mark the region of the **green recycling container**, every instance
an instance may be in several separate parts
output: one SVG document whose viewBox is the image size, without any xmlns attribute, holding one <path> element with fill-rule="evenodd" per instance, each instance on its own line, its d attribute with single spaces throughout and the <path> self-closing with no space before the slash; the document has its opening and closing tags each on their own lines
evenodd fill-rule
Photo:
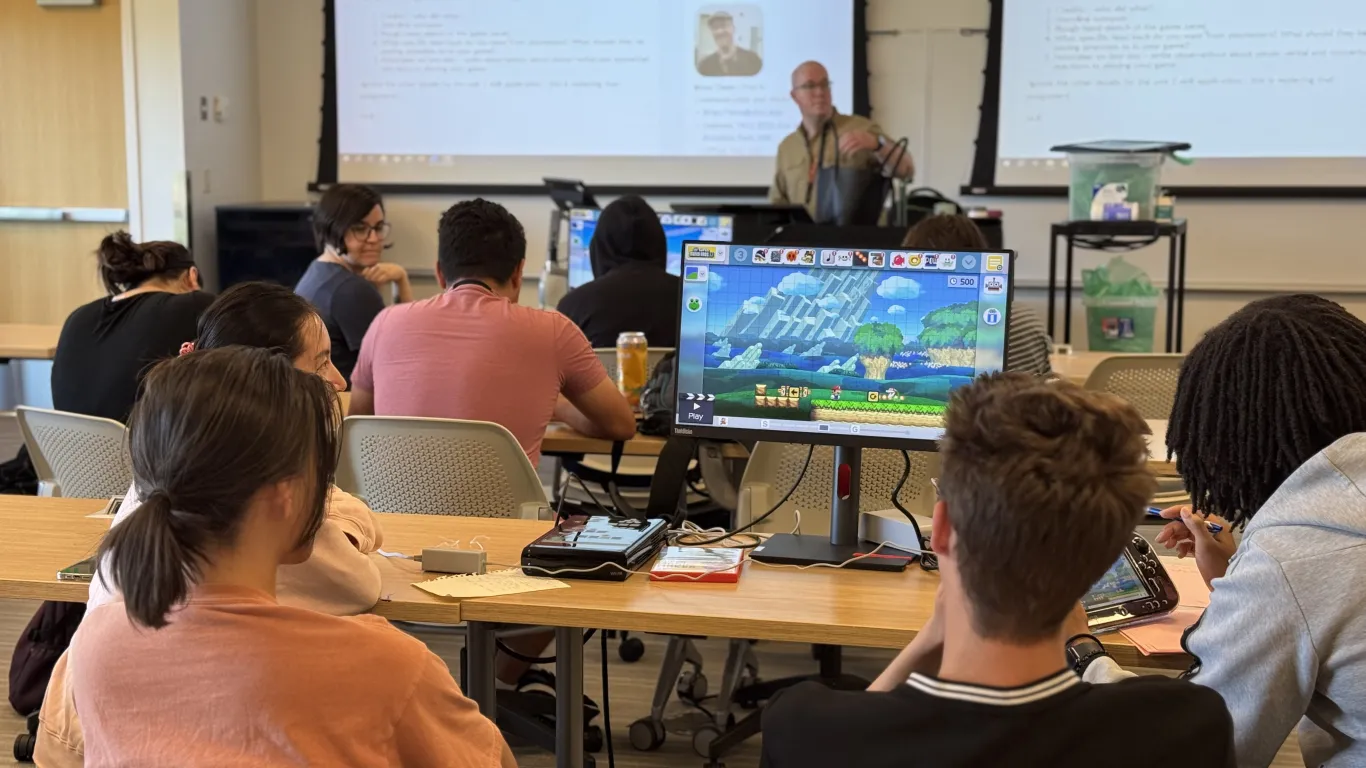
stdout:
<svg viewBox="0 0 1366 768">
<path fill-rule="evenodd" d="M 1154 350 L 1158 296 L 1100 296 L 1082 298 L 1087 318 L 1088 346 L 1091 351 L 1134 353 L 1150 353 Z"/>
</svg>

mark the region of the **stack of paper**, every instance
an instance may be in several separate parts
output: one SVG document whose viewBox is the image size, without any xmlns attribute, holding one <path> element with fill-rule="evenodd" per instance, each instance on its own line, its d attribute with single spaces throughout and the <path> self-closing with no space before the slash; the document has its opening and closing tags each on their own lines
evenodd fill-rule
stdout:
<svg viewBox="0 0 1366 768">
<path fill-rule="evenodd" d="M 553 589 L 568 588 L 568 584 L 552 579 L 526 576 L 518 569 L 508 569 L 477 575 L 467 574 L 455 575 L 414 583 L 413 586 L 435 595 L 453 598 L 470 598 L 500 596 Z"/>
<path fill-rule="evenodd" d="M 1184 632 L 1198 620 L 1209 603 L 1210 591 L 1200 574 L 1193 558 L 1164 557 L 1160 558 L 1164 567 L 1176 586 L 1180 597 L 1178 609 L 1160 620 L 1124 629 L 1120 632 L 1145 655 L 1185 652 L 1180 643 Z"/>
</svg>

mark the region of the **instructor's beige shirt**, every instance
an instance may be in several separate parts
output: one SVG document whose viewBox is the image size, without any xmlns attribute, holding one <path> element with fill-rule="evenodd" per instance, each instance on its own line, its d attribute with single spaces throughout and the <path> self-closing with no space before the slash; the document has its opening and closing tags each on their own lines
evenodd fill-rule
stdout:
<svg viewBox="0 0 1366 768">
<path fill-rule="evenodd" d="M 875 123 L 865 117 L 835 113 L 832 119 L 834 129 L 826 134 L 824 154 L 819 165 L 814 161 L 820 149 L 821 136 L 809 140 L 801 124 L 781 142 L 778 148 L 774 181 L 769 191 L 769 200 L 776 204 L 803 204 L 814 219 L 816 208 L 816 195 L 812 188 L 818 167 L 835 166 L 837 157 L 841 166 L 875 170 L 882 163 L 873 151 L 863 150 L 850 154 L 839 154 L 836 134 L 843 135 L 851 131 L 865 130 L 879 136 L 886 136 L 885 132 Z"/>
</svg>

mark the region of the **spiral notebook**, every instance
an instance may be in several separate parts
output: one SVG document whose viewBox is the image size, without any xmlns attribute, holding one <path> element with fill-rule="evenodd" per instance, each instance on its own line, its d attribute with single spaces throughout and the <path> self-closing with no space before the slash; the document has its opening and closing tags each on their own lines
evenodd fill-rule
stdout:
<svg viewBox="0 0 1366 768">
<path fill-rule="evenodd" d="M 500 596 L 563 588 L 570 585 L 554 579 L 527 576 L 519 569 L 507 569 L 483 574 L 469 574 L 451 575 L 426 581 L 414 582 L 413 586 L 435 595 L 452 598 L 470 598 Z"/>
</svg>

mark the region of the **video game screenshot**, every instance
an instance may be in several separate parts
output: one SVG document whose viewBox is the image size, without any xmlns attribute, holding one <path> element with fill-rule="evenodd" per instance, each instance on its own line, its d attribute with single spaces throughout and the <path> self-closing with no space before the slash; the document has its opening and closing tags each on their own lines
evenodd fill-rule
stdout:
<svg viewBox="0 0 1366 768">
<path fill-rule="evenodd" d="M 928 439 L 940 437 L 950 392 L 982 373 L 1001 369 L 1003 362 L 1011 253 L 893 251 L 688 244 L 684 263 L 678 425 L 861 434 Z"/>
<path fill-rule="evenodd" d="M 1088 610 L 1113 606 L 1146 597 L 1148 593 L 1134 568 L 1124 554 L 1119 559 L 1088 592 L 1083 598 L 1083 605 Z"/>
<path fill-rule="evenodd" d="M 683 242 L 690 240 L 729 242 L 733 235 L 733 216 L 672 213 L 659 213 L 668 244 L 667 269 L 671 274 L 679 275 Z M 589 248 L 601 211 L 597 209 L 578 208 L 570 210 L 569 270 L 569 288 L 578 287 L 594 279 Z"/>
</svg>

